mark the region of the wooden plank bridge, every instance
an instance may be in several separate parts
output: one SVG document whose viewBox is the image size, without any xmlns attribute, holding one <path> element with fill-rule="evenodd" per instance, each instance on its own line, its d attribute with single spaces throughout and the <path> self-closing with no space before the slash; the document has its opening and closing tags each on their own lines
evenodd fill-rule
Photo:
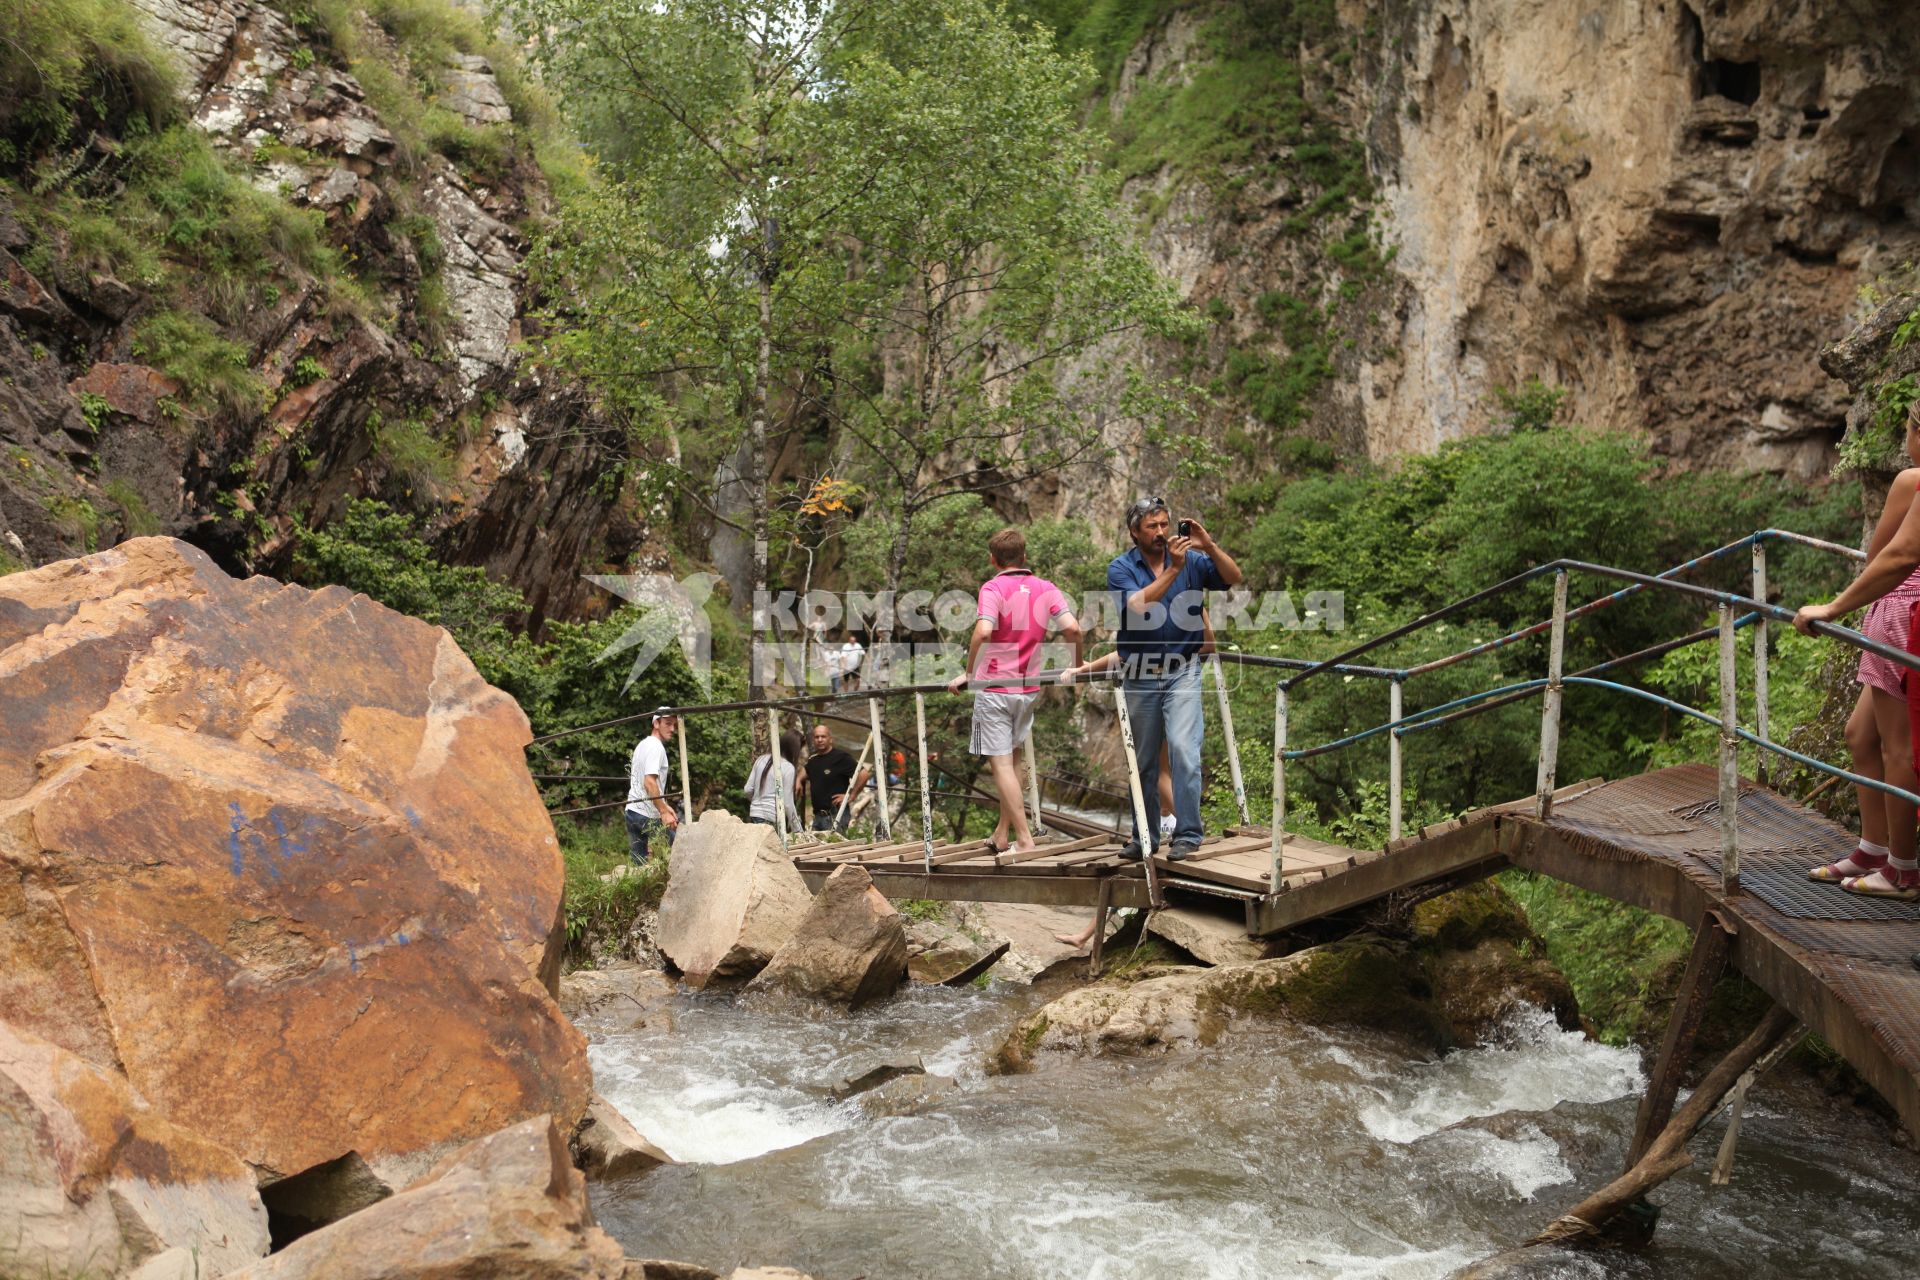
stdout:
<svg viewBox="0 0 1920 1280">
<path fill-rule="evenodd" d="M 1721 957 L 1842 1054 L 1895 1109 L 1910 1133 L 1920 1136 L 1920 972 L 1909 959 L 1920 947 L 1920 907 L 1860 897 L 1806 880 L 1806 868 L 1843 857 L 1854 838 L 1831 822 L 1746 780 L 1738 790 L 1740 888 L 1730 894 L 1722 885 L 1719 777 L 1712 766 L 1686 765 L 1612 782 L 1592 781 L 1558 789 L 1544 819 L 1533 798 L 1481 810 L 1391 843 L 1385 851 L 1353 850 L 1290 834 L 1283 843 L 1282 881 L 1277 891 L 1269 884 L 1270 832 L 1238 826 L 1206 841 L 1197 856 L 1174 863 L 1156 854 L 1151 885 L 1145 865 L 1119 859 L 1120 838 L 1109 834 L 1050 839 L 1031 852 L 996 854 L 980 841 L 934 844 L 930 868 L 923 842 L 814 844 L 794 847 L 795 866 L 815 889 L 842 862 L 859 862 L 887 897 L 1151 908 L 1156 886 L 1165 905 L 1224 900 L 1241 908 L 1249 935 L 1267 937 L 1404 893 L 1467 883 L 1509 866 L 1523 867 L 1720 935 Z"/>
</svg>

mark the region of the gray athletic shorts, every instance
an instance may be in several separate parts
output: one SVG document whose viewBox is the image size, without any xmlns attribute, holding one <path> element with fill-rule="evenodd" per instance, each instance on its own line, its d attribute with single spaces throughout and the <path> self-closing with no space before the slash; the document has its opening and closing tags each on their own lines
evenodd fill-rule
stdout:
<svg viewBox="0 0 1920 1280">
<path fill-rule="evenodd" d="M 1031 729 L 1038 694 L 1000 693 L 982 691 L 977 696 L 973 707 L 970 752 L 975 755 L 995 756 L 1011 754 L 1015 747 L 1027 737 Z"/>
</svg>

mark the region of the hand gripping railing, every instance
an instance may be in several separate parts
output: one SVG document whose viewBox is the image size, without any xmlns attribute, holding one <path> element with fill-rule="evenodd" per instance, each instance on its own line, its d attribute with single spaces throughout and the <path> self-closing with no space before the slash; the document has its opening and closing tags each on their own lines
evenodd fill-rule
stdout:
<svg viewBox="0 0 1920 1280">
<path fill-rule="evenodd" d="M 1729 893 L 1738 892 L 1737 749 L 1741 741 L 1816 770 L 1920 805 L 1920 796 L 1880 780 L 1855 774 L 1769 740 L 1767 692 L 1767 628 L 1770 620 L 1791 622 L 1795 612 L 1766 602 L 1766 544 L 1777 541 L 1802 545 L 1864 561 L 1864 552 L 1784 530 L 1766 529 L 1653 576 L 1566 558 L 1543 564 L 1441 608 L 1280 680 L 1276 687 L 1272 885 L 1281 885 L 1286 762 L 1343 749 L 1384 733 L 1390 734 L 1390 839 L 1399 838 L 1402 822 L 1401 741 L 1406 735 L 1450 723 L 1541 693 L 1543 704 L 1535 810 L 1540 819 L 1550 816 L 1557 769 L 1561 694 L 1566 686 L 1591 687 L 1640 698 L 1719 728 L 1719 776 L 1723 888 Z M 1719 624 L 1567 675 L 1563 671 L 1567 623 L 1651 588 L 1714 602 Z M 1554 576 L 1554 603 L 1551 618 L 1450 655 L 1407 668 L 1365 670 L 1352 660 L 1550 573 Z M 1391 680 L 1389 720 L 1337 740 L 1302 749 L 1287 746 L 1286 717 L 1290 691 L 1314 675 L 1338 670 Z M 1544 632 L 1550 635 L 1546 678 L 1506 684 L 1406 715 L 1401 690 L 1407 680 Z M 1718 636 L 1720 710 L 1717 717 L 1645 690 L 1600 677 L 1604 674 Z M 1681 575 L 1744 550 L 1751 549 L 1753 595 L 1749 597 L 1677 580 Z M 1754 630 L 1756 730 L 1751 733 L 1737 725 L 1736 632 L 1750 625 Z M 1918 671 L 1920 656 L 1874 641 L 1844 626 L 1815 622 L 1813 631 Z M 1569 610 L 1568 576 L 1576 572 L 1626 582 L 1627 586 Z M 1759 777 L 1765 779 L 1763 754 Z"/>
</svg>

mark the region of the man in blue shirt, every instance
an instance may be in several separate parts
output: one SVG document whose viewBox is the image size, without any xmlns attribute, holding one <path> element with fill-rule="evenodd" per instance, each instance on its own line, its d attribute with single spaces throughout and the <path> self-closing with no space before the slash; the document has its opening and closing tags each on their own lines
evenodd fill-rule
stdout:
<svg viewBox="0 0 1920 1280">
<path fill-rule="evenodd" d="M 1159 826 L 1158 768 L 1161 743 L 1167 743 L 1176 818 L 1168 859 L 1183 859 L 1198 851 L 1202 837 L 1200 761 L 1204 729 L 1200 650 L 1206 635 L 1202 615 L 1208 590 L 1228 590 L 1243 581 L 1241 569 L 1196 520 L 1185 521 L 1190 537 L 1175 532 L 1164 500 L 1151 496 L 1135 502 L 1126 515 L 1133 548 L 1112 560 L 1106 583 L 1115 596 L 1119 618 L 1118 655 L 1146 810 L 1147 832 L 1136 831 L 1121 856 L 1134 859 L 1144 857 L 1143 842 L 1156 849 Z"/>
</svg>

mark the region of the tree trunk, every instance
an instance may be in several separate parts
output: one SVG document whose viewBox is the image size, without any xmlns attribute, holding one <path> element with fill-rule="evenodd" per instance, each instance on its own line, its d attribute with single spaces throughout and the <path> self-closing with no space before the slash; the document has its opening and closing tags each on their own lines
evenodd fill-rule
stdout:
<svg viewBox="0 0 1920 1280">
<path fill-rule="evenodd" d="M 903 494 L 887 562 L 885 590 L 893 606 L 882 611 L 877 619 L 873 637 L 875 651 L 891 644 L 894 636 L 899 594 L 909 546 L 912 513 L 907 504 L 907 495 Z M 891 672 L 879 673 L 874 657 L 869 656 L 869 674 L 883 674 L 890 684 L 896 679 Z"/>
<path fill-rule="evenodd" d="M 769 532 L 769 492 L 772 483 L 771 460 L 768 455 L 768 425 L 771 371 L 773 231 L 770 221 L 761 219 L 762 259 L 759 275 L 759 328 L 752 398 L 747 486 L 752 507 L 751 530 L 752 545 L 751 564 L 752 589 L 756 599 L 763 598 L 768 590 Z M 749 699 L 762 699 L 760 619 L 755 619 L 749 642 Z"/>
</svg>

